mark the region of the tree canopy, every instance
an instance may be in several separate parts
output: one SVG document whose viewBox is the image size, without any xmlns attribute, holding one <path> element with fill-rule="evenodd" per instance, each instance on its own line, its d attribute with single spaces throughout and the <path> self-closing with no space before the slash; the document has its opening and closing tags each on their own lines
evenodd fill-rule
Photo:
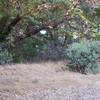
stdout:
<svg viewBox="0 0 100 100">
<path fill-rule="evenodd" d="M 16 34 L 13 34 L 14 41 L 18 39 L 18 40 L 31 36 L 40 32 L 40 30 L 44 29 L 48 31 L 49 35 L 50 33 L 52 34 L 54 33 L 66 36 L 69 36 L 75 34 L 79 36 L 79 37 L 86 36 L 86 34 L 89 38 L 89 35 L 94 36 L 94 34 L 97 36 L 99 36 L 100 30 L 100 9 L 99 5 L 96 5 L 100 2 L 96 0 L 89 0 L 91 1 L 85 0 L 87 1 L 81 0 L 0 0 L 0 40 L 1 42 L 6 40 L 10 35 L 12 30 L 14 30 L 14 27 L 16 27 L 16 25 L 21 25 L 19 26 L 23 27 L 23 34 L 21 35 L 19 34 L 20 32 Z"/>
</svg>

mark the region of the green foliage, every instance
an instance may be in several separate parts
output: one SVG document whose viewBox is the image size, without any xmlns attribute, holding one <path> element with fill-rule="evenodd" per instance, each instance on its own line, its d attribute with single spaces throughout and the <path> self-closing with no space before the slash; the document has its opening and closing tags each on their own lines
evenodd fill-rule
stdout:
<svg viewBox="0 0 100 100">
<path fill-rule="evenodd" d="M 39 41 L 39 39 L 34 37 L 35 38 L 29 38 L 31 37 L 27 38 L 20 43 L 20 45 L 16 45 L 14 49 L 13 48 L 13 52 L 11 51 L 13 54 L 13 61 L 16 62 L 30 61 L 31 61 L 35 58 L 33 57 L 36 57 L 41 50 L 43 46 L 44 41 L 40 39 Z"/>
<path fill-rule="evenodd" d="M 55 33 L 67 35 L 71 35 L 76 32 L 80 35 L 80 34 L 84 34 L 86 30 L 90 30 L 92 31 L 91 34 L 94 33 L 98 33 L 99 28 L 100 24 L 99 18 L 100 14 L 100 10 L 99 7 L 95 8 L 94 8 L 86 1 L 80 0 L 82 1 L 77 2 L 76 0 L 0 0 L 0 20 L 4 16 L 8 16 L 11 18 L 16 16 L 17 15 L 21 16 L 22 20 L 26 18 L 26 19 L 30 19 L 31 17 L 31 21 L 36 25 L 40 26 L 44 25 L 51 26 L 54 24 L 58 24 L 59 25 L 55 28 L 57 29 L 47 29 L 53 33 Z M 3 38 L 7 37 L 9 35 L 6 30 L 5 32 L 2 27 L 2 30 L 6 33 L 4 34 Z M 1 23 L 0 27 L 5 25 Z M 91 28 L 92 29 L 88 29 L 90 26 Z M 62 28 L 63 24 L 65 26 Z M 1 31 L 0 34 L 1 35 L 2 35 Z M 5 34 L 6 34 L 8 35 L 5 36 Z M 20 24 L 22 25 L 21 22 Z M 26 23 L 28 23 L 27 21 Z M 88 28 L 86 27 L 88 26 Z"/>
<path fill-rule="evenodd" d="M 85 41 L 87 42 L 83 41 L 79 43 L 74 43 L 68 47 L 67 51 L 66 49 L 67 56 L 69 60 L 68 67 L 69 65 L 69 69 L 80 72 L 81 73 L 87 73 L 87 71 L 89 71 L 95 73 L 95 69 L 98 67 L 98 63 L 97 58 L 100 57 L 100 41 L 90 41 L 92 42 Z"/>
<path fill-rule="evenodd" d="M 0 48 L 0 62 L 1 66 L 3 64 L 11 63 L 12 61 L 12 55 L 6 50 L 4 50 Z"/>
<path fill-rule="evenodd" d="M 100 8 L 98 7 L 96 8 L 89 4 L 89 0 L 83 1 L 85 0 L 79 0 L 79 2 L 76 1 L 78 0 L 0 0 L 0 42 L 5 42 L 5 40 L 10 41 L 10 43 L 14 45 L 15 46 L 14 48 L 10 48 L 10 52 L 13 54 L 13 58 L 14 62 L 21 62 L 21 61 L 33 59 L 41 50 L 44 43 L 46 39 L 49 41 L 54 41 L 54 42 L 53 46 L 54 44 L 59 45 L 57 44 L 61 43 L 57 41 L 59 36 L 60 36 L 64 37 L 63 42 L 64 46 L 74 41 L 73 37 L 75 34 L 78 38 L 75 40 L 79 40 L 86 35 L 89 36 L 88 33 L 89 33 L 91 38 L 92 37 L 96 40 L 100 40 L 100 13 Z M 89 51 L 90 47 L 86 46 L 88 45 L 83 46 L 75 44 L 75 49 L 79 49 L 78 54 L 76 51 L 75 58 L 72 54 L 72 58 L 70 57 L 69 57 L 73 63 L 76 63 L 79 56 L 81 57 L 79 63 L 80 66 L 85 66 L 92 69 L 92 67 L 88 67 L 87 65 L 93 62 L 90 61 L 86 59 L 97 59 L 95 58 L 96 48 L 97 48 L 98 51 L 98 47 L 93 47 L 98 45 L 97 44 L 96 42 L 91 48 L 94 48 L 93 52 Z M 45 35 L 48 35 L 41 38 L 33 31 L 36 30 L 38 34 L 40 30 L 41 32 L 41 27 L 46 27 L 47 34 Z M 17 14 L 21 19 L 17 23 L 13 25 L 11 24 L 14 18 L 16 19 Z M 26 39 L 21 41 L 20 45 L 15 45 L 18 43 L 14 43 L 18 37 L 18 41 L 21 38 Z M 85 58 L 81 55 L 81 51 L 83 56 L 84 55 L 92 55 L 92 57 L 90 58 Z M 37 35 L 37 36 L 33 38 L 32 35 Z M 33 24 L 29 26 L 29 22 Z M 82 49 L 86 51 L 83 53 Z M 74 50 L 74 44 L 73 46 L 72 44 L 73 48 Z M 94 64 L 90 66 L 95 66 Z M 8 25 L 12 25 L 11 27 Z M 16 22 L 16 21 L 17 20 L 13 21 Z M 84 45 L 81 43 L 80 43 L 80 44 Z M 39 31 L 37 30 L 40 29 Z M 61 48 L 56 48 L 59 49 Z"/>
</svg>

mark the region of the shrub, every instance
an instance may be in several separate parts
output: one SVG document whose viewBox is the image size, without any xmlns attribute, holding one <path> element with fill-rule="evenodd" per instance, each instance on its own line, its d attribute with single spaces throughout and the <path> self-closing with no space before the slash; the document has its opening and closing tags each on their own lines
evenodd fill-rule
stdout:
<svg viewBox="0 0 100 100">
<path fill-rule="evenodd" d="M 35 58 L 41 50 L 43 45 L 43 41 L 40 39 L 33 37 L 35 38 L 31 37 L 33 38 L 30 37 L 28 38 L 27 38 L 20 43 L 20 45 L 15 45 L 15 47 L 12 52 L 13 54 L 13 60 L 15 63 L 20 62 L 27 62 L 28 60 L 28 62 L 33 60 L 34 56 Z"/>
<path fill-rule="evenodd" d="M 83 41 L 79 43 L 74 43 L 71 45 L 69 45 L 69 46 L 66 50 L 67 57 L 69 61 L 68 65 L 71 70 L 79 72 L 85 74 L 88 72 L 92 72 L 95 73 L 95 69 L 98 67 L 98 63 L 97 59 L 100 55 L 100 42 L 98 41 L 90 41 L 92 42 L 86 41 L 87 42 Z"/>
<path fill-rule="evenodd" d="M 0 48 L 0 65 L 7 64 L 12 62 L 12 55 L 6 50 L 2 50 L 4 49 Z"/>
<path fill-rule="evenodd" d="M 55 41 L 50 41 L 49 43 L 45 45 L 42 51 L 40 52 L 39 57 L 44 60 L 54 60 L 52 61 L 56 60 L 54 61 L 64 59 L 66 57 L 65 54 L 65 47 L 62 47 L 60 43 L 58 44 L 59 43 L 55 43 Z"/>
</svg>

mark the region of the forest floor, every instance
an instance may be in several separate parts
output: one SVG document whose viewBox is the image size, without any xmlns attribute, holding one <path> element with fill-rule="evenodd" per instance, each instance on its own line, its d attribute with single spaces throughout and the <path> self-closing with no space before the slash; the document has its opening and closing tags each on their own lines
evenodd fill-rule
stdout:
<svg viewBox="0 0 100 100">
<path fill-rule="evenodd" d="M 67 71 L 69 70 L 64 70 L 66 66 L 66 62 L 62 61 L 53 62 L 49 61 L 47 62 L 36 63 L 30 64 L 20 64 L 12 65 L 0 66 L 0 100 L 100 100 L 100 74 L 93 75 L 91 74 L 87 75 L 83 75 L 78 73 Z"/>
</svg>

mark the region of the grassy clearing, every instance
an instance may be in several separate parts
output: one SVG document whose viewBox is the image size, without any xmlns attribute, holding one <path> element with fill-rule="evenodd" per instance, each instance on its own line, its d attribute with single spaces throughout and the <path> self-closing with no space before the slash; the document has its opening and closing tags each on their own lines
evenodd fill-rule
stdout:
<svg viewBox="0 0 100 100">
<path fill-rule="evenodd" d="M 100 74 L 94 75 L 83 75 L 78 73 L 67 71 L 69 70 L 62 70 L 66 67 L 65 64 L 67 62 L 61 61 L 55 62 L 47 61 L 49 62 L 45 62 L 30 64 L 20 64 L 12 65 L 0 66 L 0 89 L 13 89 L 30 88 L 41 88 L 56 87 L 70 85 L 77 85 L 92 84 L 99 83 L 100 78 Z"/>
</svg>

